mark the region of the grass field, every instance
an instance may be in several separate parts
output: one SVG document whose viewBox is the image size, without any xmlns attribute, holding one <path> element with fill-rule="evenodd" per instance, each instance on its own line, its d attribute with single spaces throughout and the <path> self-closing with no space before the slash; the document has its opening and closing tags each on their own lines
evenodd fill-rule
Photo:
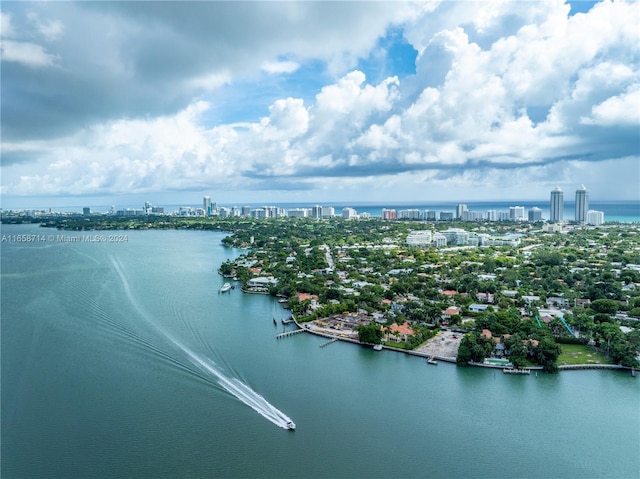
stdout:
<svg viewBox="0 0 640 479">
<path fill-rule="evenodd" d="M 608 364 L 610 363 L 605 356 L 595 350 L 595 347 L 577 344 L 560 344 L 562 351 L 558 360 L 558 365 L 592 364 Z"/>
</svg>

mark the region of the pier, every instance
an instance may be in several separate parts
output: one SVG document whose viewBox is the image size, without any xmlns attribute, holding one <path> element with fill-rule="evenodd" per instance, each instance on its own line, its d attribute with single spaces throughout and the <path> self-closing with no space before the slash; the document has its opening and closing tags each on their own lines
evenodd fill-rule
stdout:
<svg viewBox="0 0 640 479">
<path fill-rule="evenodd" d="M 320 345 L 320 348 L 323 348 L 339 340 L 338 338 L 334 338 Z"/>
<path fill-rule="evenodd" d="M 281 339 L 279 338 L 290 336 L 296 334 L 301 333 L 305 331 L 304 329 L 297 329 L 295 330 L 287 331 L 276 335 L 276 339 Z"/>
</svg>

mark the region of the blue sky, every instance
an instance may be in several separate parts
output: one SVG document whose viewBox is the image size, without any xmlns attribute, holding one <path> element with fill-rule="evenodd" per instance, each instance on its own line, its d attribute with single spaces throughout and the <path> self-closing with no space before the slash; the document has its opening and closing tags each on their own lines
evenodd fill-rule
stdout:
<svg viewBox="0 0 640 479">
<path fill-rule="evenodd" d="M 540 2 L 64 2 L 4 2 L 1 6 L 2 94 L 2 208 L 72 205 L 134 205 L 149 200 L 156 204 L 197 203 L 205 193 L 221 204 L 242 203 L 383 201 L 400 202 L 546 199 L 557 184 L 568 192 L 585 183 L 594 200 L 640 200 L 640 78 L 638 54 L 640 11 L 636 2 L 570 2 L 555 0 Z"/>
</svg>

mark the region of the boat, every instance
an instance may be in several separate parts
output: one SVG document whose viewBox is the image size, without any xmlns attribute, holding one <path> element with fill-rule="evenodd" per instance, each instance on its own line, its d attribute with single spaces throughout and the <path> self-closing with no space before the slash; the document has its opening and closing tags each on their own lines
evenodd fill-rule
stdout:
<svg viewBox="0 0 640 479">
<path fill-rule="evenodd" d="M 430 357 L 432 358 L 428 358 L 427 363 L 433 365 L 437 365 L 437 362 L 434 357 Z"/>
<path fill-rule="evenodd" d="M 273 322 L 276 327 L 277 325 L 277 323 L 275 318 L 273 318 Z"/>
<path fill-rule="evenodd" d="M 382 344 L 377 344 L 373 346 L 373 349 L 376 351 L 381 351 L 383 348 Z"/>
<path fill-rule="evenodd" d="M 225 282 L 221 288 L 220 287 L 220 292 L 224 293 L 232 289 L 232 285 L 230 283 L 226 282 L 226 284 Z"/>
<path fill-rule="evenodd" d="M 530 369 L 522 369 L 508 368 L 504 368 L 502 373 L 509 374 L 515 374 L 530 375 Z"/>
<path fill-rule="evenodd" d="M 286 425 L 287 429 L 291 430 L 295 430 L 296 426 L 294 422 L 290 420 L 286 423 Z"/>
</svg>

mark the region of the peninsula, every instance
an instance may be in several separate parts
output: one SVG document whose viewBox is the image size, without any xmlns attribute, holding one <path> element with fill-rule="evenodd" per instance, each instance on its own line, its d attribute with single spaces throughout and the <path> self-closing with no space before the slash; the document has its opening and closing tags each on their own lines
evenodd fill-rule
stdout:
<svg viewBox="0 0 640 479">
<path fill-rule="evenodd" d="M 219 273 L 242 282 L 243 290 L 278 296 L 306 328 L 330 335 L 427 354 L 456 358 L 458 365 L 489 363 L 517 368 L 540 366 L 549 373 L 574 364 L 606 364 L 637 367 L 640 344 L 640 224 L 566 225 L 560 229 L 546 230 L 543 223 L 393 221 L 374 218 L 349 220 L 345 219 L 210 217 L 185 218 L 161 216 L 118 218 L 92 217 L 41 219 L 42 225 L 66 230 L 141 229 L 201 229 L 231 232 L 223 241 L 226 246 L 247 249 L 235 260 L 220 264 Z M 443 247 L 432 240 L 440 235 L 450 239 Z"/>
</svg>

